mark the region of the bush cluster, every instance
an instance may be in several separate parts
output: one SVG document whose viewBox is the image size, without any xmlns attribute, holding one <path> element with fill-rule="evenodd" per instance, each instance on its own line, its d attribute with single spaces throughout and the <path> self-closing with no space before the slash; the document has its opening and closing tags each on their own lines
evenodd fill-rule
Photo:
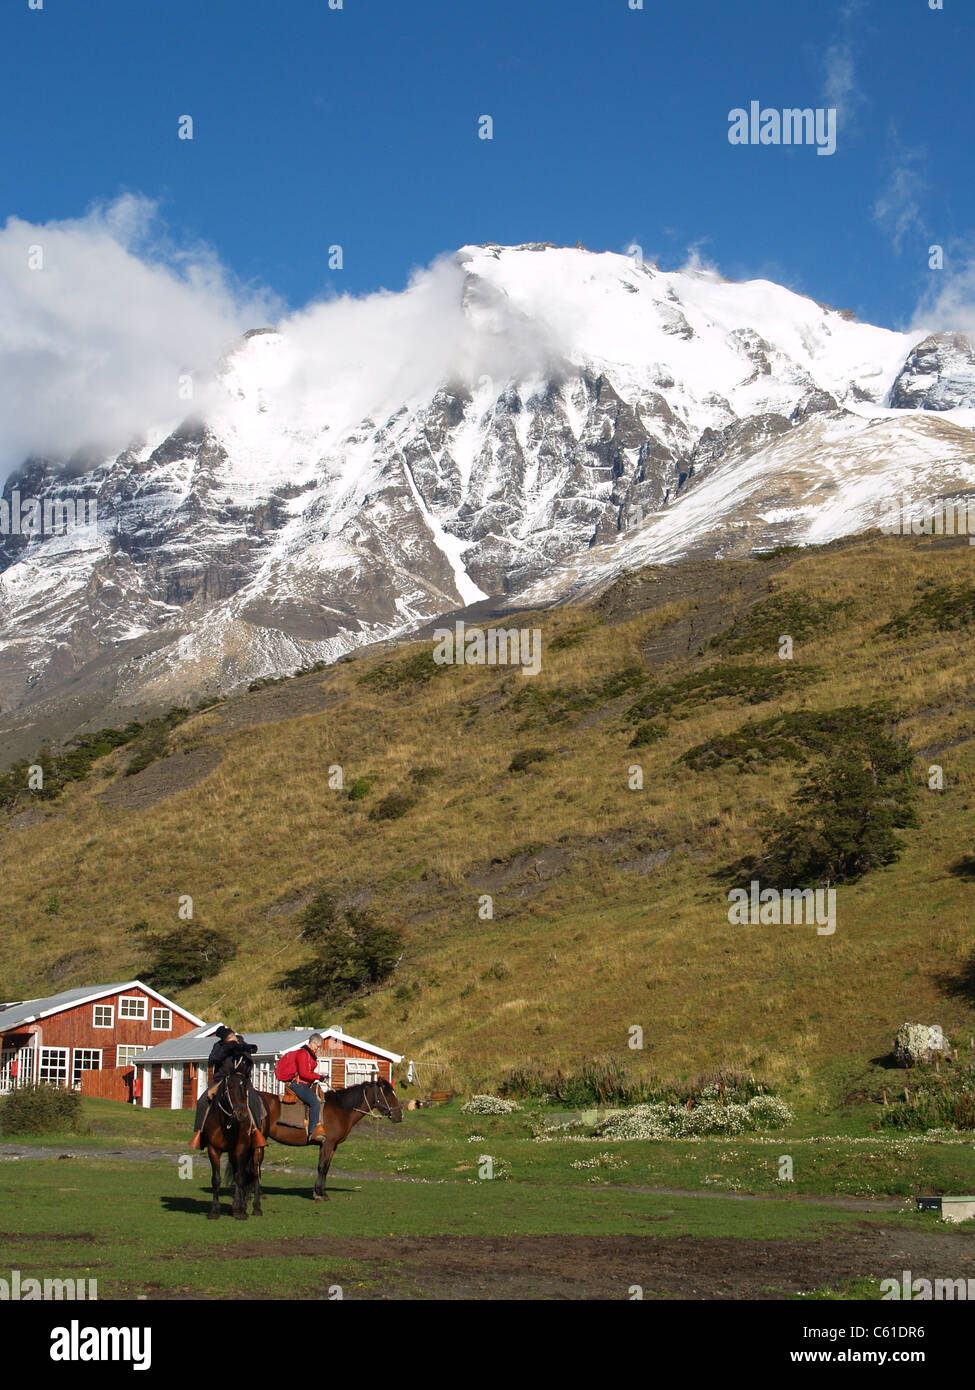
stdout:
<svg viewBox="0 0 975 1390">
<path fill-rule="evenodd" d="M 280 982 L 280 986 L 296 993 L 298 1005 L 318 1004 L 327 1008 L 344 1002 L 368 986 L 379 984 L 389 978 L 402 955 L 403 937 L 398 928 L 380 921 L 370 913 L 350 907 L 340 911 L 331 895 L 324 890 L 315 896 L 301 916 L 302 936 L 313 948 L 313 959 L 288 971 Z"/>
<path fill-rule="evenodd" d="M 72 1090 L 41 1084 L 28 1086 L 14 1091 L 0 1103 L 0 1130 L 8 1134 L 87 1133 L 80 1094 Z"/>
</svg>

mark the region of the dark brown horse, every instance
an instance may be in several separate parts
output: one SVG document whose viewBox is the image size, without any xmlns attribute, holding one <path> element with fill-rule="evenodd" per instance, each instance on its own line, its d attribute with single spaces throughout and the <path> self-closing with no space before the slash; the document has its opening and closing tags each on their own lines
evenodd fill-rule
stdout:
<svg viewBox="0 0 975 1390">
<path fill-rule="evenodd" d="M 329 1200 L 324 1185 L 336 1147 L 346 1139 L 354 1126 L 365 1116 L 387 1119 L 395 1123 L 402 1122 L 403 1106 L 389 1080 L 380 1079 L 324 1093 L 318 1088 L 323 1101 L 321 1119 L 326 1135 L 320 1146 L 316 1184 L 313 1197 L 317 1201 Z M 281 1101 L 278 1096 L 260 1092 L 268 1117 L 263 1133 L 284 1145 L 301 1146 L 308 1144 L 306 1131 L 280 1124 Z"/>
<path fill-rule="evenodd" d="M 222 1082 L 206 1116 L 202 1137 L 211 1163 L 213 1200 L 207 1219 L 215 1219 L 220 1215 L 221 1161 L 223 1154 L 227 1154 L 233 1180 L 232 1215 L 238 1219 L 247 1219 L 247 1199 L 253 1194 L 253 1215 L 262 1215 L 260 1181 L 264 1150 L 263 1142 L 255 1146 L 255 1136 L 260 1137 L 249 1107 L 247 1074 L 244 1068 L 236 1068 Z"/>
</svg>

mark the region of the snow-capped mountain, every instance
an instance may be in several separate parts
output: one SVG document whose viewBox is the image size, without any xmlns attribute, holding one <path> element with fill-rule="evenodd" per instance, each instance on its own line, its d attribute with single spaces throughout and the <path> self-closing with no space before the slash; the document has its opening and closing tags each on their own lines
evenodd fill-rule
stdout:
<svg viewBox="0 0 975 1390">
<path fill-rule="evenodd" d="M 627 257 L 543 245 L 466 247 L 400 296 L 384 296 L 382 325 L 349 332 L 347 358 L 340 315 L 323 343 L 313 318 L 252 332 L 230 350 L 188 418 L 170 433 L 135 443 L 112 459 L 32 460 L 4 487 L 4 498 L 97 502 L 97 526 L 66 533 L 0 536 L 0 707 L 7 732 L 34 723 L 80 724 L 107 709 L 138 711 L 337 657 L 358 645 L 404 634 L 439 615 L 494 596 L 517 606 L 591 592 L 628 567 L 695 554 L 738 554 L 784 542 L 819 542 L 875 525 L 890 496 L 910 495 L 919 503 L 975 485 L 975 350 L 961 334 L 918 337 L 877 328 L 764 280 L 734 284 L 706 271 L 665 272 Z M 434 305 L 421 341 L 411 342 L 411 307 L 420 295 Z"/>
</svg>

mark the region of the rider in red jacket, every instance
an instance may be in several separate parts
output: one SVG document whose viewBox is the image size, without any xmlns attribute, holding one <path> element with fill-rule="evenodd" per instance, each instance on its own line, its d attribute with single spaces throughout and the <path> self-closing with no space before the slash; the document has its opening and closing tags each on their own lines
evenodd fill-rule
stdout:
<svg viewBox="0 0 975 1390">
<path fill-rule="evenodd" d="M 322 1079 L 316 1068 L 318 1057 L 324 1049 L 324 1039 L 317 1034 L 311 1037 L 306 1044 L 296 1050 L 294 1054 L 296 1069 L 295 1075 L 289 1084 L 293 1092 L 309 1107 L 308 1128 L 309 1142 L 320 1143 L 325 1137 L 325 1131 L 320 1121 L 321 1107 L 314 1085 Z"/>
</svg>

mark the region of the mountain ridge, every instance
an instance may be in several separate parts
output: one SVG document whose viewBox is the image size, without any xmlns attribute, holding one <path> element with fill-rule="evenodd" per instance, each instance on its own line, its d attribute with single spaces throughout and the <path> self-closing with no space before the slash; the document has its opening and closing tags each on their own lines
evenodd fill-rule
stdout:
<svg viewBox="0 0 975 1390">
<path fill-rule="evenodd" d="M 975 485 L 975 356 L 962 334 L 912 336 L 874 327 L 768 281 L 728 281 L 707 270 L 665 271 L 630 257 L 532 242 L 521 247 L 467 246 L 418 277 L 404 293 L 361 304 L 343 300 L 278 327 L 252 329 L 225 357 L 184 423 L 95 464 L 79 450 L 66 473 L 52 460 L 30 460 L 3 492 L 97 499 L 97 535 L 0 537 L 0 749 L 44 728 L 55 734 L 84 726 L 100 701 L 118 718 L 221 693 L 377 642 L 397 640 L 442 614 L 487 601 L 519 607 L 578 598 L 638 565 L 812 543 L 875 526 L 890 490 L 916 499 Z"/>
</svg>

